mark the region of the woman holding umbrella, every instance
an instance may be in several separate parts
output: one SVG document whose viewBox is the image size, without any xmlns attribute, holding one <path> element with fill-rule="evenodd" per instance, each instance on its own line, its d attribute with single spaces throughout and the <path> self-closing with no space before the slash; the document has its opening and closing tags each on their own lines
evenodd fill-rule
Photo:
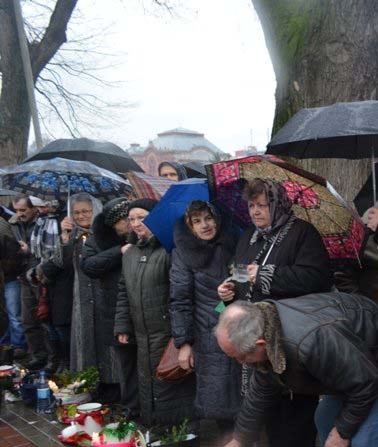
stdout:
<svg viewBox="0 0 378 447">
<path fill-rule="evenodd" d="M 169 279 L 170 257 L 149 229 L 143 222 L 157 202 L 151 199 L 137 199 L 129 204 L 128 219 L 131 231 L 137 238 L 136 244 L 127 249 L 123 256 L 122 263 L 122 269 L 116 311 L 114 333 L 118 341 L 123 344 L 135 343 L 137 348 L 137 369 L 139 392 L 140 412 L 143 424 L 150 427 L 154 424 L 169 424 L 182 422 L 184 418 L 192 416 L 193 385 L 191 376 L 179 383 L 173 383 L 161 381 L 156 378 L 156 370 L 166 346 L 171 336 L 171 326 L 168 309 L 169 297 Z"/>
<path fill-rule="evenodd" d="M 62 222 L 62 238 L 65 250 L 71 250 L 74 268 L 74 289 L 72 310 L 70 367 L 71 371 L 80 371 L 91 366 L 98 367 L 100 374 L 100 382 L 105 383 L 115 383 L 113 359 L 110 350 L 103 341 L 103 333 L 102 320 L 106 297 L 101 294 L 101 287 L 98 279 L 92 279 L 83 273 L 80 267 L 80 263 L 85 245 L 92 232 L 92 224 L 94 219 L 102 210 L 101 202 L 87 193 L 78 193 L 70 197 L 70 217 L 66 217 Z"/>
<path fill-rule="evenodd" d="M 245 190 L 245 198 L 248 202 L 249 213 L 253 224 L 242 236 L 237 245 L 234 264 L 246 264 L 249 281 L 242 283 L 225 282 L 218 287 L 218 293 L 222 300 L 246 299 L 255 302 L 268 299 L 279 299 L 296 297 L 312 293 L 328 292 L 332 286 L 332 279 L 329 258 L 320 235 L 313 225 L 295 217 L 291 209 L 292 204 L 284 187 L 275 181 L 257 178 L 248 184 Z M 292 399 L 289 394 L 283 396 L 280 402 L 272 411 L 270 421 L 267 426 L 267 433 L 270 447 L 314 447 L 316 433 L 313 417 L 318 400 L 312 397 L 295 395 Z M 248 372 L 244 369 L 245 377 L 248 377 Z M 244 387 L 249 386 L 243 382 Z M 292 430 L 294 424 L 296 429 Z"/>
<path fill-rule="evenodd" d="M 220 349 L 215 339 L 212 335 L 212 331 L 218 321 L 219 314 L 215 308 L 220 303 L 216 287 L 224 277 L 228 276 L 237 240 L 224 226 L 217 211 L 210 203 L 200 200 L 195 200 L 190 203 L 186 211 L 184 220 L 180 220 L 176 225 L 174 236 L 176 248 L 172 251 L 171 284 L 171 297 L 170 310 L 172 322 L 172 332 L 176 347 L 180 349 L 179 354 L 180 366 L 185 369 L 194 368 L 196 379 L 195 407 L 198 417 L 216 419 L 220 429 L 232 429 L 234 417 L 240 409 L 241 401 L 240 385 L 241 379 L 241 367 L 234 360 L 227 357 Z"/>
</svg>

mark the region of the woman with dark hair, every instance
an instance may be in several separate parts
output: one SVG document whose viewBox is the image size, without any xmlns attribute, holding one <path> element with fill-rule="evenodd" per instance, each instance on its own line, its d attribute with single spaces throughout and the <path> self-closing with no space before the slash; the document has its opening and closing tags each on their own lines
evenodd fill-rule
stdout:
<svg viewBox="0 0 378 447">
<path fill-rule="evenodd" d="M 117 301 L 114 332 L 119 343 L 126 345 L 130 343 L 136 344 L 137 350 L 137 367 L 140 409 L 141 417 L 144 425 L 149 426 L 156 424 L 169 424 L 181 422 L 192 415 L 193 386 L 191 376 L 179 383 L 164 382 L 156 378 L 156 370 L 166 346 L 171 336 L 171 325 L 168 308 L 169 300 L 169 278 L 170 258 L 168 254 L 143 221 L 157 203 L 151 199 L 137 199 L 129 204 L 128 219 L 131 231 L 137 238 L 136 244 L 131 246 L 124 254 L 122 260 L 122 270 Z"/>
<path fill-rule="evenodd" d="M 217 288 L 220 281 L 228 276 L 236 242 L 236 238 L 223 227 L 219 214 L 212 205 L 205 201 L 197 200 L 190 203 L 187 209 L 184 221 L 179 221 L 175 228 L 174 239 L 176 248 L 172 251 L 171 284 L 171 301 L 170 308 L 172 323 L 172 332 L 176 347 L 180 349 L 179 354 L 180 366 L 185 369 L 194 368 L 196 379 L 195 409 L 199 417 L 216 419 L 220 428 L 232 428 L 234 417 L 240 408 L 241 400 L 240 388 L 241 370 L 240 366 L 221 351 L 212 332 L 218 321 L 219 314 L 215 308 L 219 303 Z"/>
<path fill-rule="evenodd" d="M 182 164 L 175 162 L 171 161 L 173 162 L 163 161 L 165 162 L 160 163 L 158 167 L 158 174 L 160 177 L 164 177 L 170 180 L 177 181 L 179 181 L 187 179 L 187 173 L 185 168 Z"/>
<path fill-rule="evenodd" d="M 271 180 L 257 178 L 248 184 L 245 190 L 245 198 L 248 202 L 249 213 L 253 224 L 241 237 L 236 248 L 235 264 L 246 264 L 250 280 L 244 283 L 224 282 L 217 289 L 222 300 L 246 299 L 253 302 L 271 299 L 293 298 L 312 293 L 330 292 L 332 281 L 329 258 L 320 235 L 313 225 L 296 217 L 291 209 L 292 205 L 283 186 Z M 316 431 L 313 419 L 318 400 L 314 397 L 288 394 L 283 396 L 279 404 L 273 410 L 267 430 L 270 447 L 313 447 L 315 443 Z M 247 391 L 249 374 L 246 367 L 243 367 L 243 389 Z"/>
</svg>

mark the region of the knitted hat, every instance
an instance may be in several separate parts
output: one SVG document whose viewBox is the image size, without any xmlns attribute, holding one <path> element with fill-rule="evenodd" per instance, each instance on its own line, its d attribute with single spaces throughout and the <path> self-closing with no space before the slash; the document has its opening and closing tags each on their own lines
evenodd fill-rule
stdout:
<svg viewBox="0 0 378 447">
<path fill-rule="evenodd" d="M 151 211 L 155 206 L 158 202 L 155 200 L 148 198 L 144 198 L 140 199 L 137 199 L 133 201 L 129 204 L 128 209 L 129 211 L 134 208 L 140 208 L 149 211 Z"/>
<path fill-rule="evenodd" d="M 105 205 L 102 213 L 104 217 L 104 221 L 105 225 L 111 227 L 115 224 L 121 219 L 127 217 L 129 208 L 129 201 L 125 198 L 118 198 L 112 200 Z"/>
</svg>

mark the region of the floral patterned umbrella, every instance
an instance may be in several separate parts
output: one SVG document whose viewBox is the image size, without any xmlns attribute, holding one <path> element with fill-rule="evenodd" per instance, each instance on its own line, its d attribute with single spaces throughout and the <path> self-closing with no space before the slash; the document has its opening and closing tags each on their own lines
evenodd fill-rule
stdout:
<svg viewBox="0 0 378 447">
<path fill-rule="evenodd" d="M 223 208 L 234 214 L 239 224 L 244 228 L 251 224 L 246 202 L 242 198 L 242 191 L 245 180 L 251 180 L 255 178 L 268 178 L 282 184 L 293 202 L 293 210 L 298 217 L 311 223 L 317 228 L 322 237 L 332 261 L 359 260 L 366 234 L 365 227 L 361 219 L 345 202 L 325 179 L 289 164 L 273 156 L 267 155 L 263 156 L 253 156 L 240 159 L 221 162 L 207 166 L 208 175 L 211 198 Z"/>
<path fill-rule="evenodd" d="M 100 168 L 92 163 L 83 161 L 76 161 L 60 158 L 53 158 L 55 159 L 27 162 L 20 165 L 12 165 L 5 168 L 0 174 L 3 188 L 35 196 L 45 200 L 50 200 L 55 199 L 67 201 L 68 196 L 80 192 L 86 192 L 104 201 L 107 201 L 120 196 L 129 196 L 133 191 L 129 181 L 105 169 Z"/>
</svg>

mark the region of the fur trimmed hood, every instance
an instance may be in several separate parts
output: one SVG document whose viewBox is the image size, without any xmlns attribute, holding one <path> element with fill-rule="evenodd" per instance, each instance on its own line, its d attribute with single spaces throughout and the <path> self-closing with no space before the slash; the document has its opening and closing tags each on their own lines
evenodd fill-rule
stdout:
<svg viewBox="0 0 378 447">
<path fill-rule="evenodd" d="M 221 246 L 225 262 L 229 262 L 234 254 L 237 241 L 238 238 L 226 229 L 221 226 L 220 230 L 216 238 L 211 241 L 204 241 L 199 239 L 193 235 L 182 218 L 175 224 L 174 235 L 174 240 L 176 249 L 182 253 L 186 264 L 192 269 L 199 269 L 207 267 L 210 263 L 214 255 L 214 251 L 217 246 Z"/>
<path fill-rule="evenodd" d="M 125 244 L 125 239 L 117 235 L 116 231 L 110 227 L 105 224 L 105 217 L 104 213 L 99 213 L 95 218 L 93 222 L 92 228 L 93 234 L 94 239 L 98 247 L 103 251 L 118 245 L 122 245 Z"/>
</svg>

